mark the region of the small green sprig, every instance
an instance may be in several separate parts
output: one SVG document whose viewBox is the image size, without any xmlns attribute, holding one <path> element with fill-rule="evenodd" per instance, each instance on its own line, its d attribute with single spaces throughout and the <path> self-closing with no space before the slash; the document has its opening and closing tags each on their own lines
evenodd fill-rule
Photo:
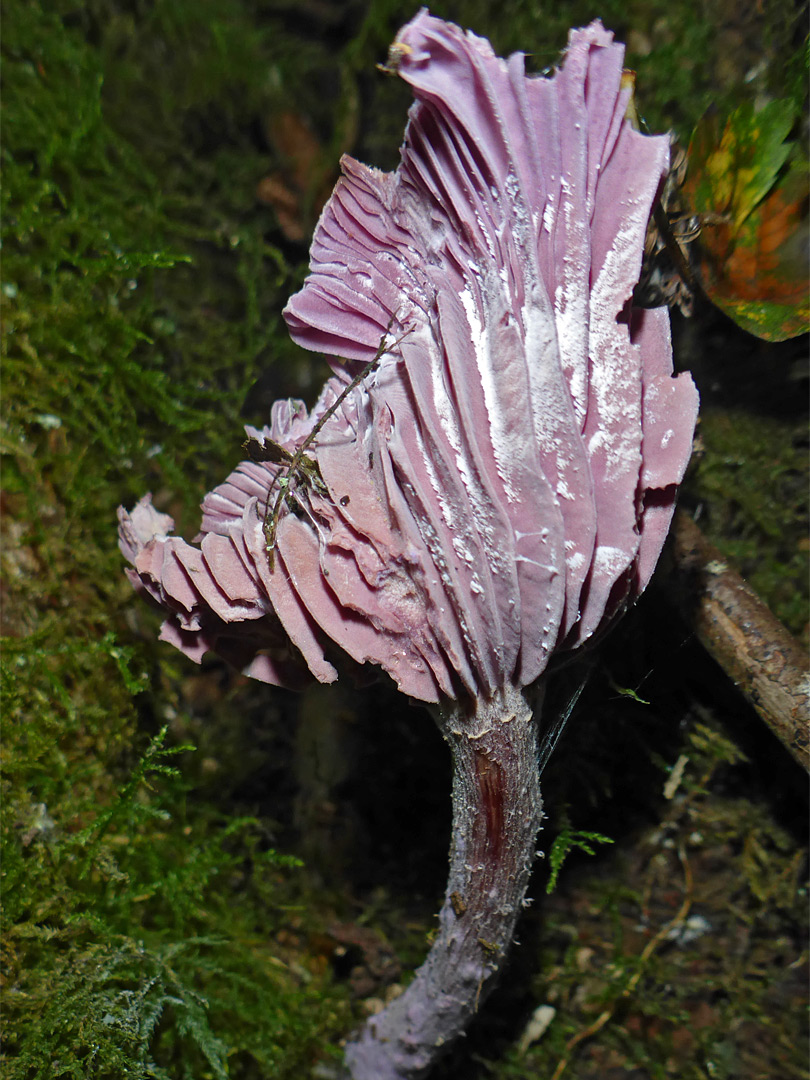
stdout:
<svg viewBox="0 0 810 1080">
<path fill-rule="evenodd" d="M 546 887 L 547 894 L 551 894 L 556 886 L 560 870 L 566 858 L 574 849 L 578 848 L 590 856 L 595 854 L 592 843 L 610 844 L 615 843 L 613 839 L 600 833 L 576 830 L 571 829 L 567 821 L 561 832 L 555 839 L 549 853 L 550 874 Z"/>
</svg>

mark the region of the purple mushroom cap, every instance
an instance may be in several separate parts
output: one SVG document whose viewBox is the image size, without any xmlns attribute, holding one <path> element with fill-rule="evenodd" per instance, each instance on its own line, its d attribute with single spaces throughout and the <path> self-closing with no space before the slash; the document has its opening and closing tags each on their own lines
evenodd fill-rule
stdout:
<svg viewBox="0 0 810 1080">
<path fill-rule="evenodd" d="M 525 894 L 542 815 L 535 718 L 549 661 L 602 631 L 647 585 L 663 545 L 691 447 L 698 402 L 690 376 L 673 377 L 668 312 L 632 308 L 651 206 L 668 165 L 668 139 L 640 135 L 624 117 L 630 91 L 621 89 L 623 49 L 598 22 L 571 33 L 563 64 L 550 78 L 525 76 L 522 54 L 498 59 L 487 41 L 421 11 L 399 34 L 388 63 L 415 93 L 398 170 L 386 174 L 349 159 L 315 230 L 309 276 L 284 313 L 295 341 L 330 355 L 333 371 L 311 413 L 299 401 L 276 402 L 268 428 L 246 430 L 254 445 L 272 451 L 244 462 L 204 500 L 201 533 L 195 545 L 169 535 L 174 524 L 145 497 L 131 513 L 119 510 L 120 541 L 133 583 L 167 612 L 161 635 L 196 661 L 211 649 L 256 679 L 293 687 L 334 680 L 343 662 L 386 671 L 406 695 L 430 705 L 453 755 L 453 832 L 448 886 L 434 946 L 410 986 L 347 1045 L 346 1062 L 354 1080 L 399 1080 L 424 1076 L 485 999 L 509 946 Z"/>
<path fill-rule="evenodd" d="M 698 397 L 688 374 L 673 378 L 667 310 L 630 310 L 651 203 L 669 162 L 667 138 L 642 136 L 623 118 L 629 92 L 619 87 L 624 50 L 598 22 L 572 33 L 563 66 L 550 78 L 526 77 L 521 54 L 500 60 L 486 41 L 422 12 L 402 30 L 396 44 L 397 72 L 415 91 L 399 168 L 387 174 L 345 157 L 342 176 L 321 216 L 312 245 L 310 276 L 284 312 L 292 335 L 301 345 L 343 358 L 309 416 L 300 402 L 276 402 L 268 429 L 247 432 L 295 451 L 361 364 L 373 358 L 386 335 L 390 346 L 374 369 L 329 418 L 307 452 L 318 464 L 326 489 L 306 492 L 306 514 L 282 508 L 272 561 L 262 527 L 269 490 L 283 466 L 246 461 L 204 500 L 200 547 L 168 536 L 173 523 L 143 500 L 131 516 L 121 510 L 122 551 L 134 566 L 133 580 L 170 612 L 161 635 L 196 660 L 212 648 L 254 677 L 287 686 L 335 679 L 334 654 L 383 668 L 407 695 L 426 702 L 533 683 L 554 652 L 579 646 L 644 590 L 658 558 L 691 447 Z"/>
</svg>

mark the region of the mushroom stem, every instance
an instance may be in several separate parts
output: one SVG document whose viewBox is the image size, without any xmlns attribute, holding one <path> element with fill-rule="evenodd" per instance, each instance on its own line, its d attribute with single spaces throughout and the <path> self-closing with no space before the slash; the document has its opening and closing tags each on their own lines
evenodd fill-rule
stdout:
<svg viewBox="0 0 810 1080">
<path fill-rule="evenodd" d="M 448 886 L 439 917 L 439 929 L 429 954 L 406 991 L 378 1015 L 370 1019 L 345 1054 L 353 1080 L 409 1080 L 424 1076 L 462 1030 L 490 992 L 510 945 L 525 896 L 542 815 L 537 752 L 537 726 L 522 691 L 509 686 L 471 708 L 460 702 L 448 702 L 437 709 L 437 720 L 453 754 L 453 825 Z"/>
</svg>

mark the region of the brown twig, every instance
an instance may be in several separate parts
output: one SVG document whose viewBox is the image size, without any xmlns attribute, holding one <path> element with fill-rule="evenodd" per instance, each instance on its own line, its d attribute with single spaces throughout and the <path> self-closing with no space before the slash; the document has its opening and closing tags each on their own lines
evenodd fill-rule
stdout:
<svg viewBox="0 0 810 1080">
<path fill-rule="evenodd" d="M 807 654 L 735 570 L 729 567 L 721 553 L 708 542 L 698 527 L 686 513 L 678 511 L 673 525 L 671 551 L 674 573 L 668 577 L 676 591 L 678 605 L 704 647 L 742 691 L 768 725 L 797 761 L 810 772 L 810 677 Z"/>
<path fill-rule="evenodd" d="M 350 381 L 321 416 L 293 454 L 271 440 L 265 440 L 260 444 L 257 439 L 249 438 L 243 445 L 254 461 L 270 461 L 280 466 L 271 483 L 266 498 L 263 520 L 263 528 L 270 569 L 274 569 L 274 551 L 279 520 L 282 508 L 294 495 L 294 485 L 300 480 L 312 482 L 326 494 L 326 489 L 322 481 L 317 461 L 306 456 L 326 423 L 337 411 L 346 399 L 377 366 L 385 353 L 393 351 L 411 331 L 407 330 L 389 345 L 388 335 L 397 316 L 397 311 L 391 317 L 376 353 Z M 282 468 L 287 470 L 282 476 Z"/>
</svg>

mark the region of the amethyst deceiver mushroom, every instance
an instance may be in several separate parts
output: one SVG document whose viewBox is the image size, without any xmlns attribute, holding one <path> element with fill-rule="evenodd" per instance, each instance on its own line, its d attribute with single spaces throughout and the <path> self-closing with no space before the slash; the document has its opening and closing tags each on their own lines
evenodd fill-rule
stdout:
<svg viewBox="0 0 810 1080">
<path fill-rule="evenodd" d="M 388 66 L 413 87 L 414 97 L 398 170 L 387 174 L 344 157 L 343 173 L 316 229 L 308 280 L 284 311 L 292 336 L 302 345 L 341 358 L 311 414 L 299 402 L 279 401 L 265 430 L 247 429 L 255 445 L 274 448 L 267 460 L 245 461 L 204 500 L 200 546 L 169 536 L 173 521 L 143 499 L 131 514 L 120 511 L 120 537 L 131 580 L 169 612 L 160 635 L 197 661 L 211 649 L 257 679 L 288 686 L 335 680 L 341 656 L 384 669 L 404 693 L 429 707 L 452 751 L 454 767 L 450 873 L 434 946 L 406 991 L 362 1029 L 345 1053 L 354 1080 L 422 1077 L 482 1003 L 508 950 L 526 889 L 542 814 L 537 762 L 537 710 L 550 657 L 582 645 L 644 590 L 661 550 L 691 446 L 698 398 L 689 375 L 673 377 L 667 311 L 631 309 L 651 204 L 669 162 L 667 138 L 642 136 L 624 120 L 628 92 L 621 90 L 623 49 L 598 22 L 572 33 L 562 67 L 549 78 L 525 76 L 522 54 L 500 60 L 486 41 L 421 11 L 400 33 Z M 281 483 L 284 492 L 270 534 L 266 523 Z M 338 401 L 360 372 L 363 379 Z"/>
</svg>

